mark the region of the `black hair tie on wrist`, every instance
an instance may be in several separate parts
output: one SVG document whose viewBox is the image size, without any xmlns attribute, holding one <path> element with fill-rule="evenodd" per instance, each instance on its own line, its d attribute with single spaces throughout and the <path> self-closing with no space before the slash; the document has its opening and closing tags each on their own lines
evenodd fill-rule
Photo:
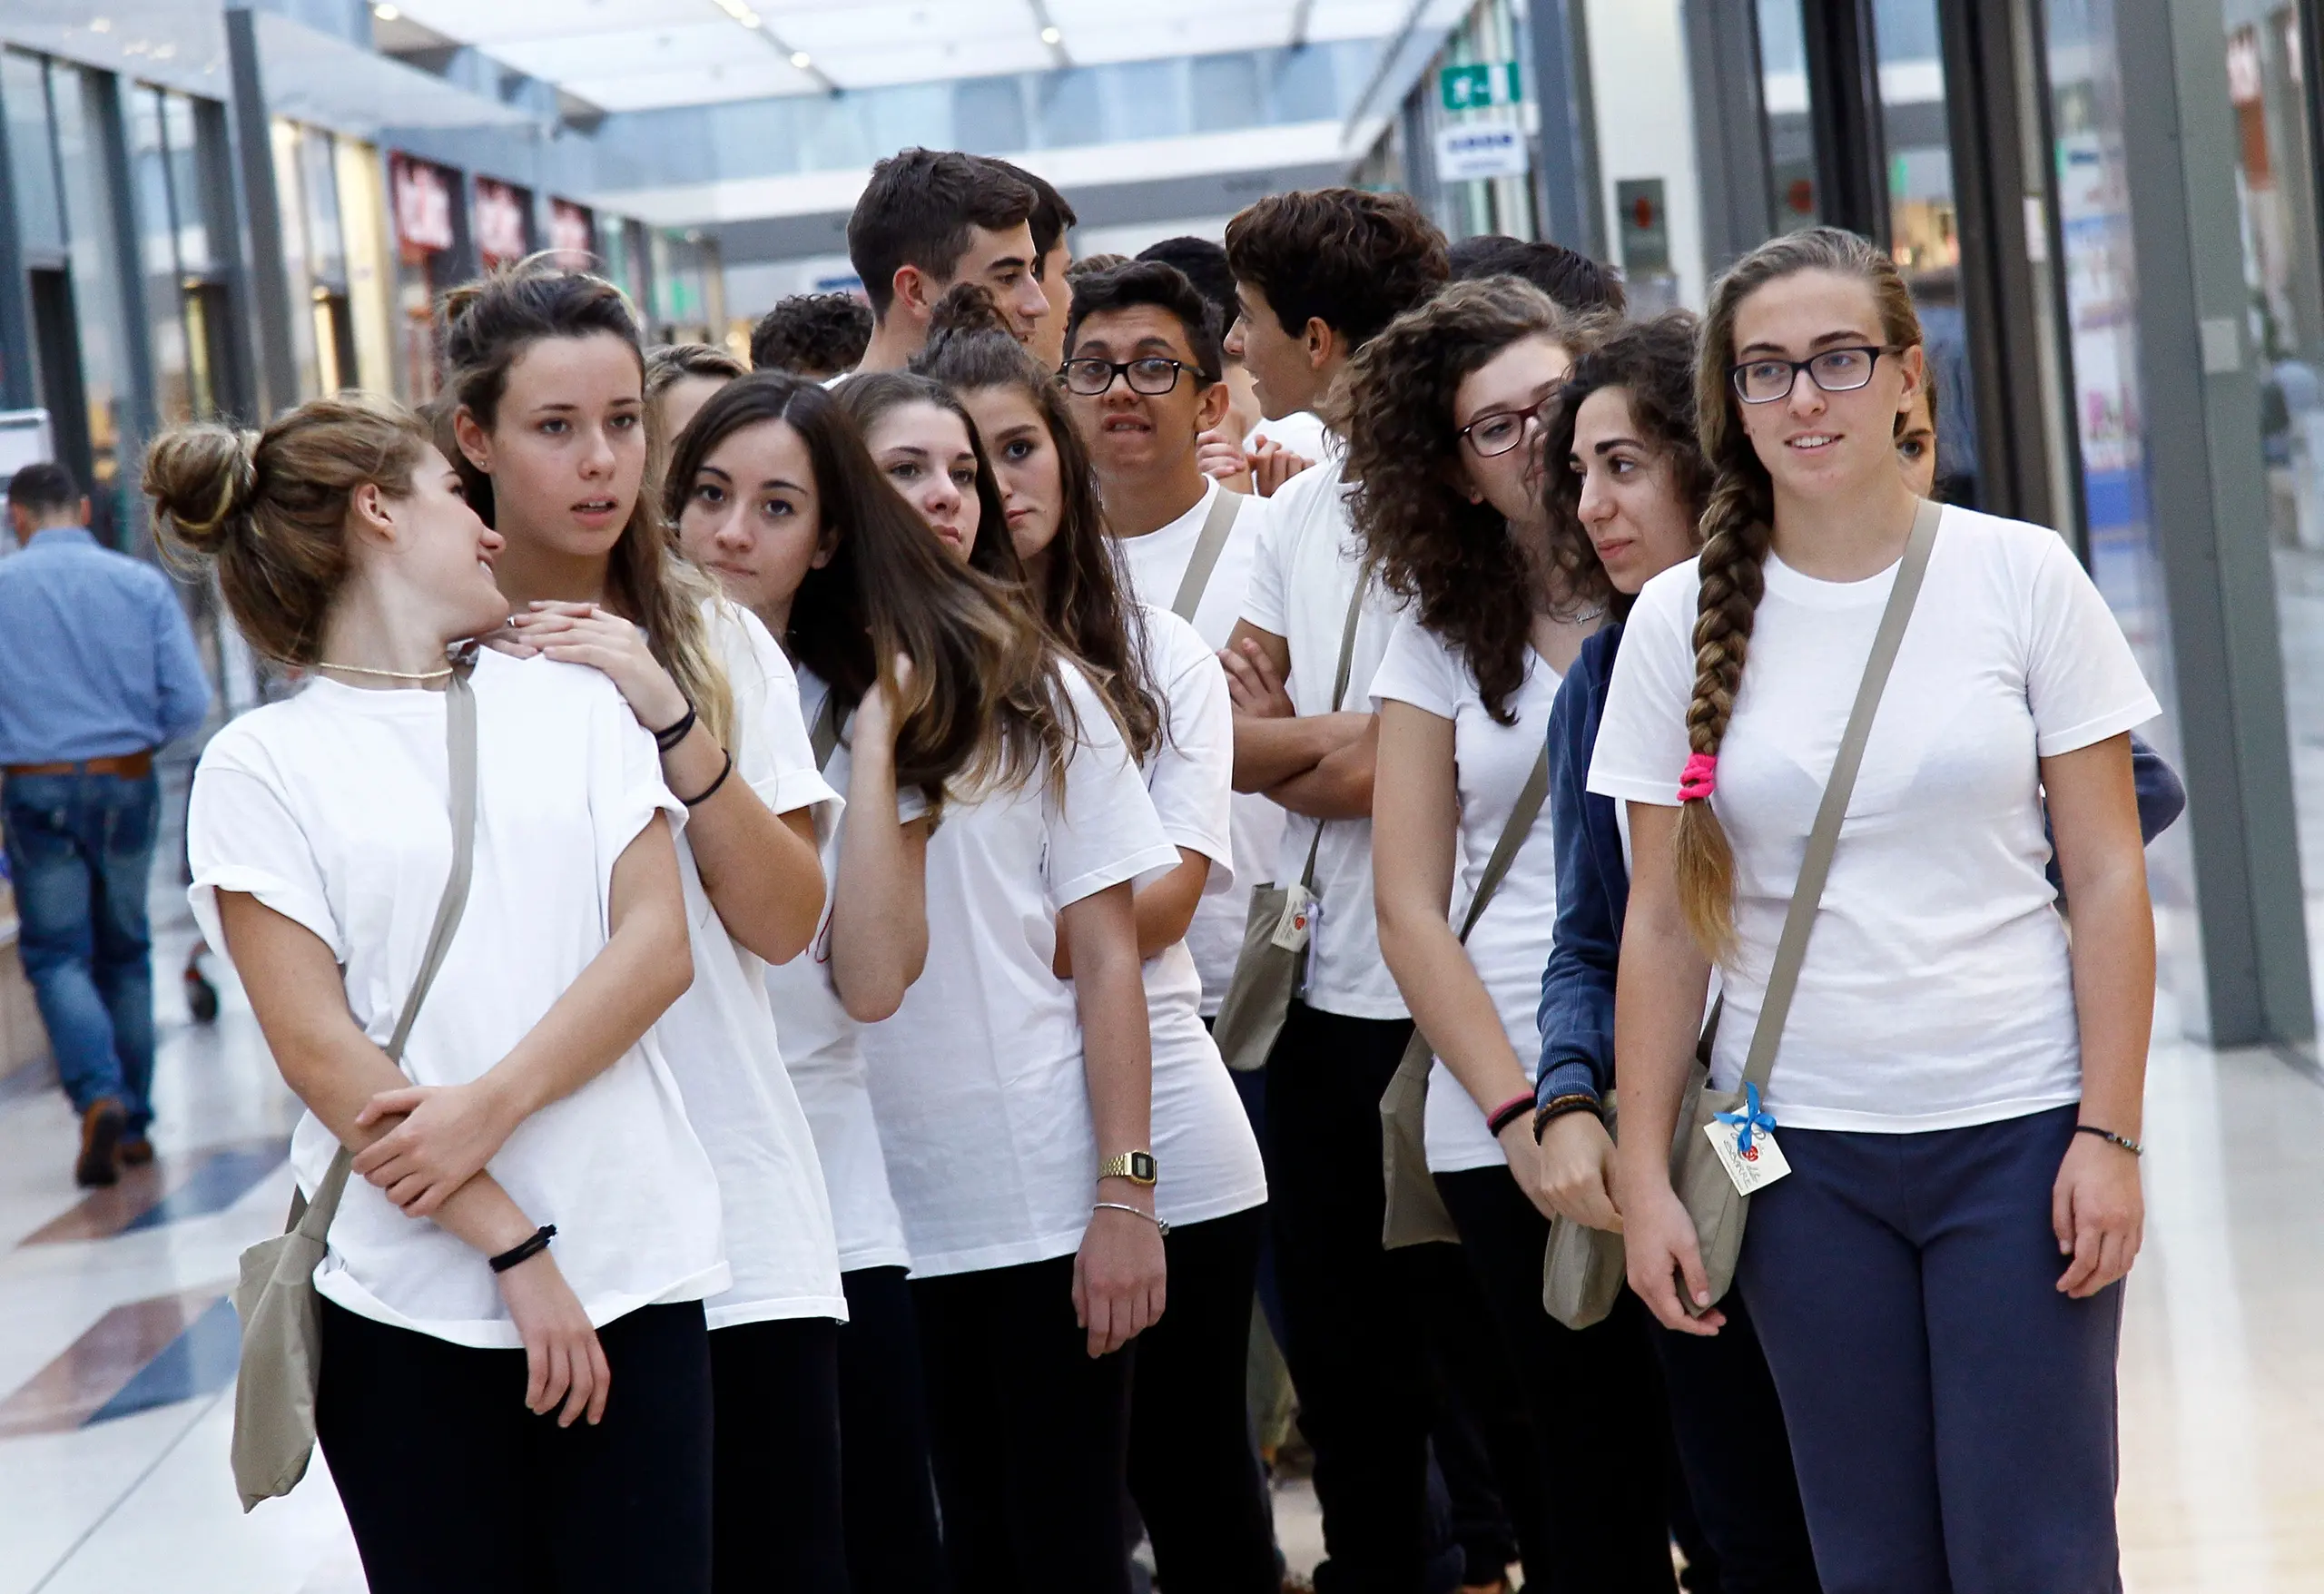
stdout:
<svg viewBox="0 0 2324 1594">
<path fill-rule="evenodd" d="M 684 740 L 698 721 L 695 708 L 689 703 L 684 714 L 670 726 L 653 733 L 659 750 L 665 753 L 672 751 Z"/>
<path fill-rule="evenodd" d="M 488 1265 L 496 1274 L 504 1274 L 546 1250 L 558 1231 L 554 1224 L 542 1225 L 530 1236 L 512 1248 L 490 1258 Z"/>
<path fill-rule="evenodd" d="M 733 755 L 729 753 L 724 755 L 724 761 L 720 773 L 706 789 L 696 796 L 680 799 L 683 804 L 690 809 L 705 802 L 722 787 L 733 772 L 734 764 Z"/>
</svg>

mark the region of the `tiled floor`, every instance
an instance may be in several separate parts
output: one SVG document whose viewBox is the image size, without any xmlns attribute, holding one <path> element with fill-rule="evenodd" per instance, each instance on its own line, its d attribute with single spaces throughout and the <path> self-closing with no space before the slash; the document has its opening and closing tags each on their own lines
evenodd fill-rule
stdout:
<svg viewBox="0 0 2324 1594">
<path fill-rule="evenodd" d="M 352 1594 L 363 1582 L 322 1462 L 294 1494 L 242 1516 L 226 1471 L 233 1324 L 224 1296 L 241 1248 L 276 1229 L 289 1195 L 280 1148 L 293 1115 L 235 991 L 213 1029 L 188 1024 L 174 979 L 163 979 L 156 1168 L 113 1195 L 86 1198 L 69 1183 L 70 1116 L 54 1090 L 0 1090 L 0 1594 L 159 1589 L 241 1594 Z M 2168 1040 L 2156 1048 L 2149 1090 L 2149 1245 L 2131 1290 L 2122 1376 L 2124 1579 L 2133 1594 L 2324 1594 L 2324 1068 L 2264 1053 L 2218 1054 Z M 1321 1548 L 1311 1496 L 1304 1488 L 1278 1501 L 1285 1547 L 1304 1562 Z M 183 930 L 165 931 L 156 969 L 174 972 Z"/>
</svg>

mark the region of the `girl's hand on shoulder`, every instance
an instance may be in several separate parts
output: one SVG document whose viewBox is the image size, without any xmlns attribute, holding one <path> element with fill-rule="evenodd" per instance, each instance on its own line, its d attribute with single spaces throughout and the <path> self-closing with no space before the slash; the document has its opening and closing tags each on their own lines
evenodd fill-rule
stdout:
<svg viewBox="0 0 2324 1594">
<path fill-rule="evenodd" d="M 663 731 L 684 717 L 688 705 L 683 693 L 650 651 L 645 634 L 629 621 L 596 605 L 537 600 L 509 622 L 515 639 L 553 660 L 594 666 L 614 682 L 641 723 L 650 731 Z"/>
<path fill-rule="evenodd" d="M 1594 1228 L 1620 1233 L 1624 1225 L 1612 1194 L 1615 1153 L 1613 1142 L 1598 1116 L 1588 1111 L 1563 1112 L 1547 1125 L 1537 1150 L 1541 1190 L 1537 1198 L 1551 1214 Z"/>
<path fill-rule="evenodd" d="M 517 1126 L 495 1093 L 481 1081 L 449 1087 L 408 1086 L 375 1095 L 358 1116 L 357 1125 L 366 1127 L 400 1115 L 403 1121 L 356 1155 L 352 1171 L 383 1191 L 408 1216 L 429 1218 L 451 1195 L 484 1168 Z"/>
<path fill-rule="evenodd" d="M 2137 1156 L 2095 1136 L 2076 1133 L 2068 1147 L 2053 1186 L 2053 1220 L 2061 1255 L 2071 1259 L 2055 1287 L 2074 1299 L 2086 1299 L 2127 1275 L 2142 1245 L 2143 1198 Z"/>
<path fill-rule="evenodd" d="M 1159 1228 L 1147 1217 L 1102 1206 L 1093 1211 L 1075 1261 L 1072 1290 L 1077 1323 L 1088 1332 L 1088 1353 L 1093 1358 L 1117 1351 L 1158 1320 L 1166 1305 L 1166 1257 Z"/>
<path fill-rule="evenodd" d="M 548 1251 L 543 1251 L 495 1277 L 522 1341 L 528 1368 L 524 1404 L 530 1412 L 545 1415 L 556 1411 L 560 1428 L 585 1417 L 592 1426 L 602 1421 L 609 1395 L 610 1370 L 587 1314 Z"/>
</svg>

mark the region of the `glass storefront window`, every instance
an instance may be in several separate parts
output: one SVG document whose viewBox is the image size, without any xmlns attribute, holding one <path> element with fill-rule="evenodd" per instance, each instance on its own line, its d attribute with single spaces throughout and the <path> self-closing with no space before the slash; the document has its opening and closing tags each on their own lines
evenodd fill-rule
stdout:
<svg viewBox="0 0 2324 1594">
<path fill-rule="evenodd" d="M 2307 143 L 2307 106 L 2297 11 L 2280 0 L 2221 0 L 2229 94 L 2235 121 L 2236 187 L 2247 298 L 2248 341 L 2256 357 L 2260 394 L 2261 455 L 2268 485 L 2270 539 L 2274 567 L 2303 879 L 2307 885 L 2311 953 L 2324 949 L 2324 287 L 2319 280 L 2316 180 Z"/>
<path fill-rule="evenodd" d="M 144 281 L 158 415 L 165 424 L 195 418 L 186 333 L 180 309 L 181 278 L 162 92 L 140 84 L 125 94 L 129 162 L 139 237 L 139 267 Z"/>
<path fill-rule="evenodd" d="M 2149 507 L 2135 311 L 2137 290 L 2123 138 L 2126 96 L 2113 47 L 2115 0 L 2050 0 L 2043 17 L 2067 326 L 2090 569 L 2166 712 L 2163 719 L 2142 731 L 2169 759 L 2181 759 L 2171 647 L 2156 536 Z M 2207 1023 L 2189 827 L 2182 823 L 2163 833 L 2148 850 L 2149 877 L 2156 910 L 2160 980 L 2157 1032 L 2201 1032 Z"/>
<path fill-rule="evenodd" d="M 1882 133 L 1887 159 L 1888 244 L 1920 312 L 1929 368 L 1938 397 L 1938 497 L 1973 507 L 1980 502 L 1977 435 L 1969 345 L 1960 284 L 1960 242 L 1936 0 L 1876 0 L 1875 29 Z"/>
<path fill-rule="evenodd" d="M 116 528 L 128 525 L 127 497 L 136 484 L 124 478 L 123 459 L 135 458 L 143 439 L 126 434 L 131 380 L 113 189 L 98 117 L 110 100 L 87 80 L 97 74 L 52 62 L 49 74 L 58 170 L 64 207 L 91 469 L 91 497 L 103 502 Z"/>
<path fill-rule="evenodd" d="M 1791 231 L 1816 224 L 1820 219 L 1816 184 L 1817 163 L 1801 0 L 1755 0 L 1760 58 L 1762 108 L 1768 129 L 1770 211 L 1778 231 Z"/>
<path fill-rule="evenodd" d="M 62 251 L 65 235 L 50 122 L 45 69 L 40 59 L 11 51 L 0 51 L 0 113 L 6 117 L 14 218 L 21 246 L 28 251 Z"/>
</svg>

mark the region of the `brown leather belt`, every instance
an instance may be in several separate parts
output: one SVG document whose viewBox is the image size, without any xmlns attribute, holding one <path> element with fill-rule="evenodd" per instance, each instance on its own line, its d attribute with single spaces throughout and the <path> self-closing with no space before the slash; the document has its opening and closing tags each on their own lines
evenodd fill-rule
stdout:
<svg viewBox="0 0 2324 1594">
<path fill-rule="evenodd" d="M 145 777 L 152 772 L 153 755 L 149 750 L 123 755 L 107 756 L 84 761 L 67 761 L 7 765 L 2 772 L 10 777 L 79 774 L 104 774 L 133 779 Z"/>
</svg>

